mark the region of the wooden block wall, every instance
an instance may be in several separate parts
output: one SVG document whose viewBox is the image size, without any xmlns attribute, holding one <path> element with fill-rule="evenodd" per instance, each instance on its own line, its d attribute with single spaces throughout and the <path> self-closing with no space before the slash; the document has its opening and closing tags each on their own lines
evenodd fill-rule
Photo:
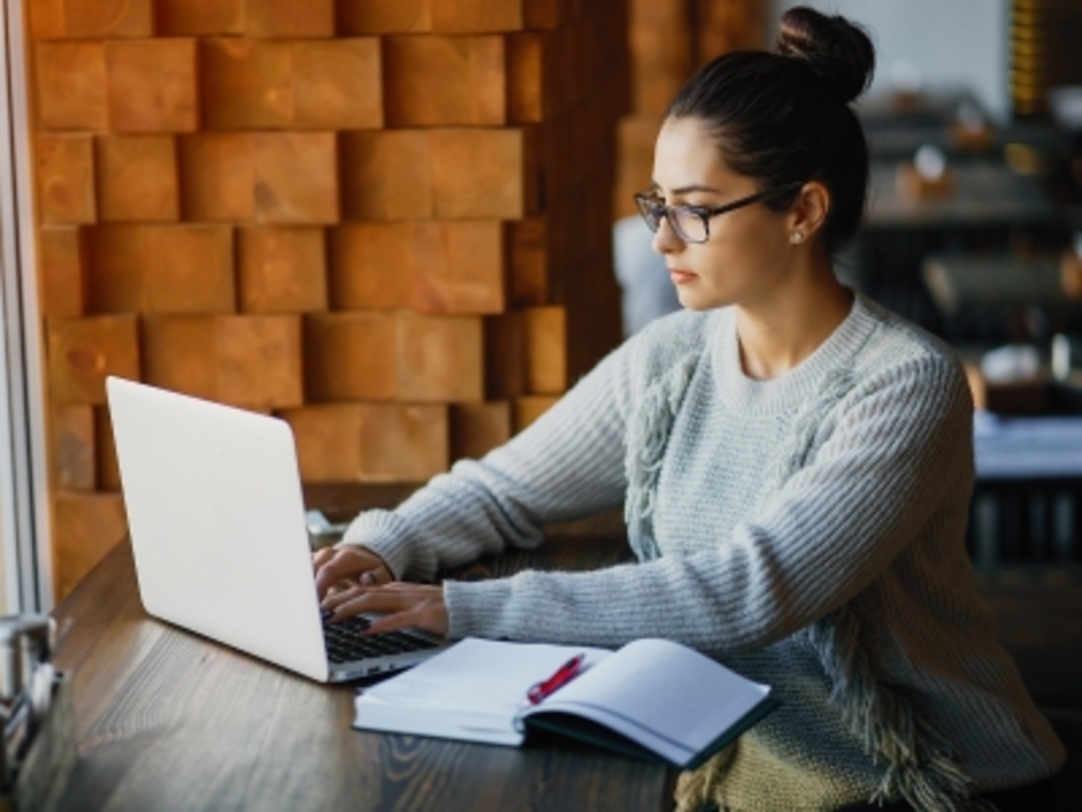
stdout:
<svg viewBox="0 0 1082 812">
<path fill-rule="evenodd" d="M 44 331 L 58 594 L 62 595 L 123 531 L 119 477 L 103 383 L 110 373 L 286 418 L 297 436 L 301 475 L 308 482 L 421 482 L 463 456 L 481 456 L 537 417 L 619 340 L 619 298 L 612 269 L 610 232 L 617 121 L 630 110 L 627 0 L 594 4 L 570 0 L 28 0 L 41 319 Z"/>
<path fill-rule="evenodd" d="M 636 214 L 632 195 L 648 186 L 651 179 L 654 141 L 667 109 L 677 93 L 694 71 L 717 56 L 731 50 L 767 48 L 767 18 L 770 4 L 765 0 L 629 0 L 632 112 L 619 122 L 619 171 L 614 193 L 614 211 L 617 218 Z"/>
</svg>

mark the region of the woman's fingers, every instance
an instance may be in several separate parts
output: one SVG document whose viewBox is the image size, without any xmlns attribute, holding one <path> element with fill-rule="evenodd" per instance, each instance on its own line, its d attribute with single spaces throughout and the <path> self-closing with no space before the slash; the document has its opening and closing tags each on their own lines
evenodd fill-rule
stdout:
<svg viewBox="0 0 1082 812">
<path fill-rule="evenodd" d="M 408 627 L 418 628 L 438 634 L 445 634 L 448 626 L 446 609 L 444 604 L 442 587 L 397 582 L 375 587 L 358 586 L 325 597 L 321 603 L 321 609 L 334 611 L 333 620 L 341 620 L 362 612 L 371 612 L 383 615 L 370 626 L 369 632 L 374 633 L 390 631 Z"/>
<path fill-rule="evenodd" d="M 328 594 L 332 586 L 344 579 L 355 579 L 363 584 L 372 585 L 390 580 L 390 573 L 379 557 L 363 548 L 346 546 L 317 552 L 313 557 L 317 592 L 321 597 Z"/>
</svg>

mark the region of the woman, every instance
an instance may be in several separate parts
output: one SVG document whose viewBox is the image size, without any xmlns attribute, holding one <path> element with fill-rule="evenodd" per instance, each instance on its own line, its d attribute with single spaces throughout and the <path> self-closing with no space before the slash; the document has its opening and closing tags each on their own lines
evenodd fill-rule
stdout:
<svg viewBox="0 0 1082 812">
<path fill-rule="evenodd" d="M 479 461 L 462 461 L 392 512 L 370 511 L 354 520 L 342 545 L 317 557 L 317 584 L 339 618 L 365 609 L 389 612 L 379 629 L 414 625 L 457 638 L 465 635 L 616 646 L 643 635 L 671 638 L 713 655 L 737 671 L 775 686 L 784 706 L 704 767 L 682 777 L 677 796 L 684 810 L 711 803 L 733 810 L 833 809 L 885 801 L 922 810 L 962 809 L 984 793 L 1039 783 L 1063 764 L 1063 748 L 1029 698 L 1008 655 L 995 641 L 993 615 L 977 597 L 963 539 L 973 478 L 972 403 L 960 368 L 945 346 L 836 281 L 830 257 L 857 230 L 864 206 L 868 159 L 862 130 L 849 105 L 868 85 L 875 55 L 867 36 L 843 19 L 794 8 L 782 20 L 777 53 L 732 53 L 709 64 L 677 97 L 657 139 L 653 188 L 637 197 L 685 310 L 656 322 L 615 351 L 527 431 Z M 436 586 L 387 582 L 424 578 L 487 553 L 541 543 L 541 525 L 588 514 L 623 502 L 630 542 L 640 562 L 589 573 L 524 572 L 507 579 Z M 355 585 L 336 593 L 327 590 L 346 577 Z"/>
</svg>

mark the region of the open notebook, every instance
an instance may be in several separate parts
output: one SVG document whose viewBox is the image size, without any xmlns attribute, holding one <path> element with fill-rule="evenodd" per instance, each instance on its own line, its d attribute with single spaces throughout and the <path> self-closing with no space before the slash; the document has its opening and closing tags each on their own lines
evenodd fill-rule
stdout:
<svg viewBox="0 0 1082 812">
<path fill-rule="evenodd" d="M 590 647 L 516 643 L 467 638 L 408 672 L 363 690 L 355 699 L 355 728 L 515 746 L 523 744 L 533 732 L 542 731 L 583 741 L 635 757 L 664 761 L 682 769 L 696 767 L 778 706 L 768 687 L 748 680 L 702 654 L 674 642 L 654 639 L 635 640 L 615 652 Z M 549 677 L 572 657 L 584 653 L 585 671 L 537 704 L 527 701 L 529 688 Z"/>
</svg>

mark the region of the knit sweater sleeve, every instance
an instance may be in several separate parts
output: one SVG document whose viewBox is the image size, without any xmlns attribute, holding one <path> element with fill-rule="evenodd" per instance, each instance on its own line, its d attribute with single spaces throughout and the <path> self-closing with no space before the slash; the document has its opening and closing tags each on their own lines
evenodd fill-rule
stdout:
<svg viewBox="0 0 1082 812">
<path fill-rule="evenodd" d="M 922 529 L 942 500 L 952 478 L 963 475 L 971 461 L 972 403 L 960 369 L 946 357 L 926 355 L 869 376 L 838 403 L 837 424 L 806 466 L 795 472 L 749 520 L 739 523 L 710 550 L 681 557 L 674 556 L 587 573 L 524 572 L 510 578 L 476 583 L 446 583 L 445 592 L 452 637 L 469 635 L 615 646 L 644 635 L 659 636 L 720 653 L 756 648 L 781 639 L 829 613 L 864 589 Z"/>
<path fill-rule="evenodd" d="M 484 554 L 501 552 L 508 545 L 529 549 L 541 543 L 543 525 L 589 515 L 621 503 L 626 485 L 623 469 L 624 441 L 628 393 L 628 376 L 634 339 L 612 353 L 527 429 L 480 460 L 459 460 L 447 474 L 438 475 L 393 511 L 375 510 L 364 512 L 348 528 L 342 544 L 362 544 L 380 555 L 398 578 L 430 579 L 439 567 L 457 567 Z"/>
</svg>

